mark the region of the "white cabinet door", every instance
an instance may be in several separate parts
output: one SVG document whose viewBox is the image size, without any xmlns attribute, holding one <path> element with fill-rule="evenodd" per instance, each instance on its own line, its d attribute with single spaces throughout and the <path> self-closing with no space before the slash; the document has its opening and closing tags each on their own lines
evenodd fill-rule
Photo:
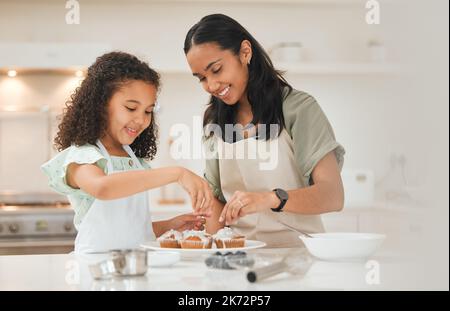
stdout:
<svg viewBox="0 0 450 311">
<path fill-rule="evenodd" d="M 334 213 L 328 213 L 321 216 L 326 232 L 358 232 L 358 216 L 354 213 L 348 214 L 344 212 L 338 212 Z"/>
<path fill-rule="evenodd" d="M 44 113 L 31 113 L 23 115 L 2 117 L 0 119 L 0 190 L 25 191 L 48 191 L 47 179 L 40 169 L 41 165 L 48 160 L 49 152 L 48 116 Z"/>
</svg>

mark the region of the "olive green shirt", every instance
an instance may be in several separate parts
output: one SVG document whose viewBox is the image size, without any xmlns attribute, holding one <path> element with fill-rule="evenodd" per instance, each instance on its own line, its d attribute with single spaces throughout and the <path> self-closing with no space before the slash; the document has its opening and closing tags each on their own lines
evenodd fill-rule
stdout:
<svg viewBox="0 0 450 311">
<path fill-rule="evenodd" d="M 332 127 L 324 113 L 315 99 L 310 95 L 304 92 L 293 89 L 290 94 L 286 87 L 283 92 L 283 113 L 285 124 L 285 128 L 293 141 L 294 157 L 299 170 L 307 180 L 311 180 L 311 173 L 319 161 L 330 152 L 334 151 L 340 170 L 343 166 L 345 150 L 336 140 Z M 226 201 L 221 190 L 219 163 L 217 158 L 206 159 L 206 165 L 204 175 L 205 179 L 209 182 L 211 188 L 216 198 L 225 203 Z M 210 151 L 217 150 L 217 137 L 212 136 L 204 139 L 204 148 Z"/>
</svg>

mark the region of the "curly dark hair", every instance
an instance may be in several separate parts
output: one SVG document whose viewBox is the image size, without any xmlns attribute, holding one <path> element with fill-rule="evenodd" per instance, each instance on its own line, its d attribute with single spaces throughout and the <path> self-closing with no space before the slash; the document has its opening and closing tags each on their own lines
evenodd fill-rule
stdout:
<svg viewBox="0 0 450 311">
<path fill-rule="evenodd" d="M 87 143 L 95 145 L 98 138 L 100 138 L 106 130 L 107 124 L 107 105 L 115 92 L 126 83 L 132 80 L 139 80 L 153 85 L 159 91 L 160 83 L 160 75 L 147 64 L 134 56 L 123 52 L 110 52 L 97 58 L 94 64 L 89 67 L 85 78 L 66 103 L 61 122 L 58 127 L 59 130 L 54 141 L 56 149 L 60 151 L 72 145 L 80 146 Z M 130 146 L 138 158 L 153 159 L 157 151 L 157 126 L 152 112 L 150 126 L 139 135 Z"/>
</svg>

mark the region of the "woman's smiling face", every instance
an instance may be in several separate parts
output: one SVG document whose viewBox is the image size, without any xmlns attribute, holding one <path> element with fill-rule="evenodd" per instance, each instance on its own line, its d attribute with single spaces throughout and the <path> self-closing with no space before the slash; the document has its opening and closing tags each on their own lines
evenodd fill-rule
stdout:
<svg viewBox="0 0 450 311">
<path fill-rule="evenodd" d="M 157 89 L 151 84 L 137 80 L 132 80 L 121 86 L 114 94 L 108 104 L 108 123 L 106 137 L 107 141 L 114 144 L 127 145 L 132 144 L 137 137 L 151 124 L 153 110 L 155 105 Z"/>
<path fill-rule="evenodd" d="M 245 98 L 246 99 L 246 91 L 248 80 L 248 69 L 247 64 L 251 57 L 251 47 L 249 41 L 243 41 L 239 55 L 235 55 L 231 50 L 223 50 L 215 43 L 206 43 L 192 46 L 186 56 L 192 72 L 194 76 L 198 78 L 206 92 L 218 98 L 228 105 L 233 105 Z"/>
</svg>

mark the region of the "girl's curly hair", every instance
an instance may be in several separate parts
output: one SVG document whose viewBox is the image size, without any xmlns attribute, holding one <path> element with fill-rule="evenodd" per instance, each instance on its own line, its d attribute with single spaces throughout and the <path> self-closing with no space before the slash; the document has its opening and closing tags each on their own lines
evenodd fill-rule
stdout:
<svg viewBox="0 0 450 311">
<path fill-rule="evenodd" d="M 107 129 L 107 105 L 115 92 L 123 85 L 132 80 L 139 80 L 153 85 L 158 91 L 160 86 L 160 75 L 144 62 L 132 55 L 122 52 L 110 52 L 97 58 L 94 64 L 89 67 L 86 77 L 67 102 L 63 114 L 62 120 L 58 127 L 59 130 L 54 141 L 56 149 L 60 151 L 72 145 L 80 146 L 88 143 L 94 145 Z M 152 113 L 150 126 L 141 133 L 130 146 L 138 158 L 153 159 L 157 150 L 157 127 Z"/>
</svg>

